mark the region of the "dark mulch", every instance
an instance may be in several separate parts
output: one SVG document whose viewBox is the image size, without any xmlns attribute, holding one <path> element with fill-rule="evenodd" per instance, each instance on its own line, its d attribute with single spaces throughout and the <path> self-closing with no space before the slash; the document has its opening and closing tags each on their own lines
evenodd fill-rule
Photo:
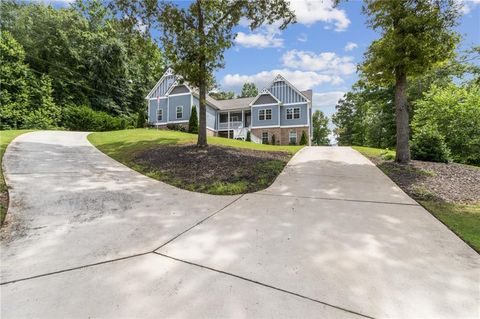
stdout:
<svg viewBox="0 0 480 319">
<path fill-rule="evenodd" d="M 403 165 L 390 161 L 378 161 L 377 159 L 376 163 L 390 178 L 412 197 L 422 200 L 429 199 L 455 203 L 475 203 L 480 202 L 480 168 L 471 166 L 454 163 L 445 164 L 445 163 L 426 162 L 413 160 L 407 165 Z"/>
<path fill-rule="evenodd" d="M 198 191 L 205 191 L 205 187 L 214 183 L 231 183 L 244 182 L 248 184 L 246 192 L 255 191 L 265 187 L 272 183 L 291 156 L 284 152 L 271 152 L 215 146 L 210 145 L 206 148 L 199 148 L 194 145 L 171 145 L 169 146 L 159 146 L 153 149 L 145 150 L 135 155 L 134 162 L 142 166 L 148 171 L 157 171 L 177 181 L 175 185 L 181 187 L 187 185 L 186 188 Z"/>
</svg>

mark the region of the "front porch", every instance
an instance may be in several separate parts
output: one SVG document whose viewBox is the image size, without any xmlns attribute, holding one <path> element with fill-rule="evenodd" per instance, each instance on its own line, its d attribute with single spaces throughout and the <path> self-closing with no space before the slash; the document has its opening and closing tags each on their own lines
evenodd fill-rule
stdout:
<svg viewBox="0 0 480 319">
<path fill-rule="evenodd" d="M 250 129 L 251 117 L 251 110 L 242 110 L 240 111 L 233 111 L 219 112 L 218 117 L 218 136 L 222 137 L 245 140 Z"/>
</svg>

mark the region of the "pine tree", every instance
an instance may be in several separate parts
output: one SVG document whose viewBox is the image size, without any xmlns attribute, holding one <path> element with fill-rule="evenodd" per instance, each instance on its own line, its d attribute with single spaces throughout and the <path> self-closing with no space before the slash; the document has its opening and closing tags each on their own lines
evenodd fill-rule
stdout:
<svg viewBox="0 0 480 319">
<path fill-rule="evenodd" d="M 188 131 L 189 133 L 198 134 L 198 120 L 197 109 L 195 105 L 192 108 L 191 115 L 190 115 Z"/>
<path fill-rule="evenodd" d="M 305 131 L 302 131 L 302 133 L 300 141 L 300 143 L 298 144 L 303 145 L 307 145 L 308 143 L 307 135 L 306 135 Z"/>
</svg>

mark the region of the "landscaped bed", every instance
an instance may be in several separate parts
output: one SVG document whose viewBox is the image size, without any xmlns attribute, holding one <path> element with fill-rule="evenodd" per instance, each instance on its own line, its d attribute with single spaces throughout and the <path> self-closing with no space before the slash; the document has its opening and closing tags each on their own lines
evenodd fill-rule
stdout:
<svg viewBox="0 0 480 319">
<path fill-rule="evenodd" d="M 197 148 L 195 144 L 197 136 L 193 134 L 165 130 L 143 129 L 122 131 L 91 133 L 88 138 L 95 146 L 108 155 L 137 171 L 180 188 L 200 192 L 223 195 L 232 194 L 241 194 L 260 190 L 269 186 L 283 169 L 288 161 L 303 146 L 283 146 L 265 145 L 230 139 L 214 137 L 208 137 L 209 148 Z"/>
<path fill-rule="evenodd" d="M 381 154 L 386 154 L 383 150 L 363 147 L 352 147 L 369 158 L 406 193 L 417 201 L 476 250 L 480 253 L 480 167 L 453 163 L 437 163 L 412 160 L 409 164 L 403 165 L 390 160 L 382 159 Z M 388 153 L 394 155 L 393 150 Z"/>
</svg>

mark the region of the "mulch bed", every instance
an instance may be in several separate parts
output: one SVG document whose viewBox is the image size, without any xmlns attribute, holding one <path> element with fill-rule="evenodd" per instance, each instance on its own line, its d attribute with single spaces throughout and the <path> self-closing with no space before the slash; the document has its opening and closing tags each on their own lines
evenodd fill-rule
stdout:
<svg viewBox="0 0 480 319">
<path fill-rule="evenodd" d="M 376 164 L 380 168 L 398 185 L 413 198 L 420 199 L 429 199 L 455 203 L 476 203 L 480 202 L 480 168 L 471 166 L 454 163 L 445 164 L 445 163 L 426 162 L 413 160 L 407 165 L 403 165 L 390 161 L 380 161 L 376 160 Z"/>
<path fill-rule="evenodd" d="M 271 152 L 215 146 L 211 145 L 206 148 L 199 148 L 195 145 L 173 145 L 169 146 L 159 146 L 152 149 L 148 149 L 136 154 L 134 162 L 142 166 L 148 170 L 155 170 L 182 182 L 182 184 L 189 185 L 194 188 L 194 185 L 208 185 L 216 182 L 225 183 L 234 183 L 240 181 L 248 182 L 249 186 L 248 192 L 258 190 L 255 186 L 260 178 L 265 178 L 270 179 L 267 184 L 271 183 L 275 179 L 279 172 L 266 173 L 260 174 L 258 170 L 262 165 L 274 161 L 281 161 L 284 166 L 291 156 L 284 152 Z M 198 191 L 202 191 L 201 189 L 194 189 Z"/>
</svg>

